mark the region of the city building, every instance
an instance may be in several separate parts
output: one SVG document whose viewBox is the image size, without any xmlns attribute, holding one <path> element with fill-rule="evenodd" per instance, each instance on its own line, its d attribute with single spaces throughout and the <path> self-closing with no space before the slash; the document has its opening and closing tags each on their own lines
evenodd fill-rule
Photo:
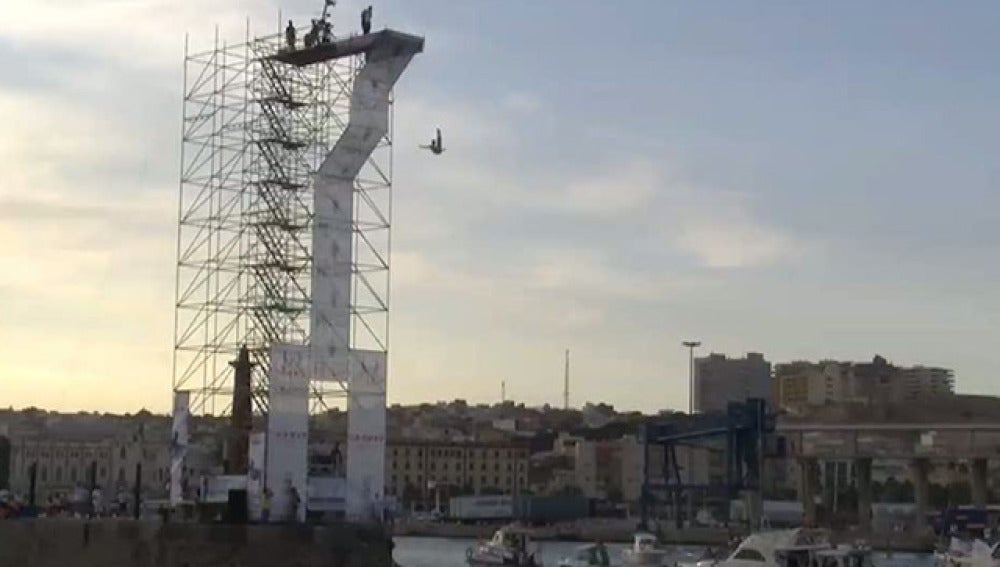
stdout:
<svg viewBox="0 0 1000 567">
<path fill-rule="evenodd" d="M 899 396 L 903 401 L 908 401 L 954 395 L 954 375 L 952 370 L 938 367 L 915 366 L 900 369 L 901 373 Z"/>
<path fill-rule="evenodd" d="M 69 497 L 76 488 L 99 488 L 107 505 L 122 495 L 131 498 L 138 478 L 142 497 L 147 500 L 166 498 L 170 460 L 169 437 L 169 421 L 162 417 L 146 416 L 128 420 L 110 419 L 92 422 L 85 427 L 77 420 L 59 418 L 51 420 L 43 427 L 17 431 L 9 438 L 9 456 L 8 465 L 10 490 L 28 498 L 34 469 L 36 503 L 43 503 L 51 497 Z M 193 496 L 199 484 L 198 478 L 218 473 L 221 452 L 215 428 L 200 428 L 196 427 L 184 476 Z"/>
<path fill-rule="evenodd" d="M 78 486 L 97 486 L 107 490 L 112 486 L 111 479 L 113 444 L 110 439 L 61 438 L 36 437 L 11 439 L 10 466 L 10 487 L 15 493 L 28 496 L 31 484 L 32 467 L 35 467 L 35 490 L 36 502 L 43 502 L 51 496 L 68 495 Z"/>
<path fill-rule="evenodd" d="M 5 490 L 10 488 L 10 453 L 11 449 L 9 440 L 6 436 L 0 435 L 0 490 Z"/>
<path fill-rule="evenodd" d="M 664 458 L 662 446 L 654 445 L 649 447 L 648 461 L 645 447 L 634 435 L 626 435 L 617 439 L 605 440 L 579 440 L 574 447 L 575 456 L 574 467 L 576 485 L 587 498 L 627 503 L 639 503 L 645 478 L 643 467 L 647 463 L 651 482 L 663 482 L 660 465 Z M 707 484 L 712 476 L 712 454 L 707 448 L 680 446 L 675 448 L 679 467 L 680 483 L 685 484 Z"/>
<path fill-rule="evenodd" d="M 706 357 L 700 357 L 695 360 L 694 378 L 694 408 L 696 412 L 724 412 L 730 402 L 742 402 L 749 398 L 772 399 L 771 363 L 766 360 L 762 354 L 750 352 L 743 358 L 728 358 L 723 354 L 713 353 Z"/>
<path fill-rule="evenodd" d="M 444 500 L 452 496 L 474 494 L 516 494 L 527 489 L 530 450 L 526 444 L 514 441 L 500 442 L 439 442 L 419 440 L 390 439 L 387 446 L 386 467 L 386 495 L 397 499 L 405 506 Z"/>
<path fill-rule="evenodd" d="M 894 365 L 881 356 L 875 356 L 871 362 L 856 363 L 852 362 L 828 361 L 813 362 L 801 361 L 776 365 L 774 379 L 778 386 L 779 406 L 787 410 L 800 410 L 807 407 L 841 403 L 876 404 L 895 404 L 954 396 L 953 372 L 948 369 L 922 366 L 900 367 Z"/>
</svg>

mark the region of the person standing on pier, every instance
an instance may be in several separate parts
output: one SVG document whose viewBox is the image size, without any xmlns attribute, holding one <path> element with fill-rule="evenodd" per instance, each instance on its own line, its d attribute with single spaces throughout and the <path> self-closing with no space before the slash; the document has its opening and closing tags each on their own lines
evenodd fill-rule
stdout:
<svg viewBox="0 0 1000 567">
<path fill-rule="evenodd" d="M 286 28 L 285 33 L 287 49 L 294 52 L 296 44 L 296 30 L 292 21 L 290 19 Z"/>
<path fill-rule="evenodd" d="M 298 523 L 298 511 L 301 504 L 301 497 L 295 485 L 289 484 L 289 522 L 294 523 Z"/>
<path fill-rule="evenodd" d="M 371 30 L 372 10 L 372 6 L 370 5 L 362 11 L 361 16 L 361 20 L 362 30 L 364 35 L 368 35 Z"/>
</svg>

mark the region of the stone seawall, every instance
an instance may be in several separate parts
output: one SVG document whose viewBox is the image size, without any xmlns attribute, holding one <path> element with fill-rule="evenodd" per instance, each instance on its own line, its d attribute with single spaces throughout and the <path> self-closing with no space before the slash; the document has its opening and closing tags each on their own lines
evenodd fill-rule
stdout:
<svg viewBox="0 0 1000 567">
<path fill-rule="evenodd" d="M 320 526 L 209 525 L 205 524 L 171 523 L 163 524 L 157 521 L 39 519 L 35 520 L 0 521 L 0 567 L 365 567 L 392 567 L 391 542 L 383 531 L 347 524 Z"/>
</svg>

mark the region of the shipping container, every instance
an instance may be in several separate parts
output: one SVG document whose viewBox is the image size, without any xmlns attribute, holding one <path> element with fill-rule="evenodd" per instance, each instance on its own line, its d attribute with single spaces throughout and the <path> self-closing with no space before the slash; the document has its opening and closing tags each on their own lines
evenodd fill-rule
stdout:
<svg viewBox="0 0 1000 567">
<path fill-rule="evenodd" d="M 513 502 L 510 496 L 499 495 L 497 496 L 468 496 L 454 497 L 449 500 L 449 518 L 458 521 L 466 522 L 483 521 L 505 521 L 513 518 Z"/>
<path fill-rule="evenodd" d="M 590 504 L 585 497 L 577 495 L 554 495 L 552 496 L 526 496 L 517 498 L 515 502 L 514 513 L 516 519 L 536 524 L 544 524 L 571 521 L 589 516 Z"/>
</svg>

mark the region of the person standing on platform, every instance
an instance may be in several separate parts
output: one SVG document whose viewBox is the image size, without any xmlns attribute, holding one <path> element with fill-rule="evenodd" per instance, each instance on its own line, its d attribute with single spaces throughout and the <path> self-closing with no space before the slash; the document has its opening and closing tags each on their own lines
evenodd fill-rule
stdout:
<svg viewBox="0 0 1000 567">
<path fill-rule="evenodd" d="M 301 504 L 301 498 L 297 489 L 295 486 L 290 484 L 289 487 L 289 521 L 292 523 L 298 523 L 298 511 Z"/>
<path fill-rule="evenodd" d="M 311 28 L 309 32 L 304 35 L 304 47 L 307 49 L 314 47 L 318 43 L 321 30 L 319 21 L 313 18 Z"/>
<path fill-rule="evenodd" d="M 322 22 L 322 43 L 331 43 L 333 40 L 332 25 L 329 21 L 324 19 Z"/>
<path fill-rule="evenodd" d="M 264 487 L 261 494 L 261 521 L 267 524 L 270 520 L 270 513 L 272 502 L 272 495 L 270 489 L 266 487 Z"/>
<path fill-rule="evenodd" d="M 369 6 L 363 10 L 361 14 L 361 18 L 362 30 L 364 35 L 368 35 L 371 30 L 372 6 Z"/>
<path fill-rule="evenodd" d="M 289 51 L 294 51 L 296 44 L 296 30 L 292 21 L 293 20 L 289 20 L 288 25 L 285 31 L 286 44 Z"/>
</svg>

